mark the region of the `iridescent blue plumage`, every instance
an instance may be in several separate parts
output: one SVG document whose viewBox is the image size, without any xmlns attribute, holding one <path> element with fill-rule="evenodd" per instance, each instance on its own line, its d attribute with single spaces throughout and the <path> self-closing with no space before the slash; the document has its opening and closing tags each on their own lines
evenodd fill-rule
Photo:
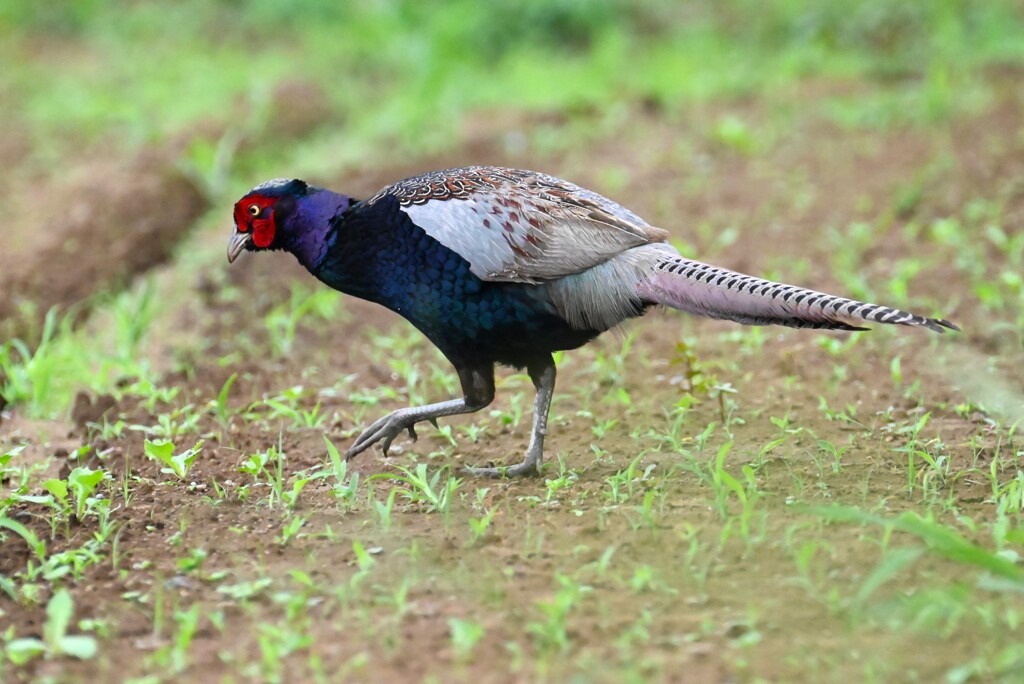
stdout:
<svg viewBox="0 0 1024 684">
<path fill-rule="evenodd" d="M 323 259 L 309 270 L 324 283 L 343 292 L 381 304 L 406 318 L 430 339 L 453 363 L 472 362 L 502 363 L 522 367 L 539 354 L 582 346 L 601 331 L 573 329 L 559 314 L 544 285 L 484 281 L 472 273 L 468 261 L 433 238 L 412 222 L 394 197 L 388 197 L 370 204 L 358 204 L 335 220 L 325 240 L 329 246 Z"/>
<path fill-rule="evenodd" d="M 420 421 L 481 410 L 493 400 L 495 363 L 525 367 L 537 390 L 531 439 L 524 462 L 510 467 L 470 469 L 477 475 L 538 474 L 555 376 L 552 352 L 579 347 L 600 333 L 658 303 L 688 312 L 745 323 L 856 330 L 866 321 L 942 329 L 956 327 L 946 321 L 760 279 L 684 258 L 665 241 L 667 234 L 611 200 L 557 178 L 534 172 L 493 167 L 470 167 L 429 173 L 394 183 L 363 202 L 295 180 L 275 180 L 256 187 L 235 205 L 236 232 L 228 245 L 229 262 L 245 250 L 279 249 L 291 252 L 314 276 L 337 290 L 380 304 L 408 319 L 442 351 L 458 371 L 464 398 L 395 411 L 367 427 L 346 454 L 347 459 L 380 441 L 386 453 L 394 438 Z"/>
</svg>

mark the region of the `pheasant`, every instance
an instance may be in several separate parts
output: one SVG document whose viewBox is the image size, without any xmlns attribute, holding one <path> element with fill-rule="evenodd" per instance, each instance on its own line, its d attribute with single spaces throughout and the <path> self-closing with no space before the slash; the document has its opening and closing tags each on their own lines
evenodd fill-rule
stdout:
<svg viewBox="0 0 1024 684">
<path fill-rule="evenodd" d="M 394 439 L 405 430 L 415 440 L 415 423 L 479 411 L 491 403 L 495 393 L 494 368 L 497 363 L 526 369 L 536 389 L 531 437 L 523 462 L 513 466 L 468 468 L 472 474 L 505 477 L 539 474 L 556 371 L 551 352 L 578 348 L 605 331 L 655 305 L 746 324 L 863 331 L 863 322 L 921 326 L 940 332 L 959 329 L 950 322 L 758 278 L 685 258 L 666 241 L 668 234 L 613 201 L 561 179 L 531 171 L 485 166 L 436 171 L 398 181 L 363 201 L 294 179 L 273 179 L 255 187 L 234 205 L 235 230 L 227 249 L 230 263 L 244 251 L 284 250 L 292 253 L 311 274 L 335 290 L 383 305 L 407 319 L 438 347 L 459 374 L 463 398 L 396 410 L 366 427 L 345 454 L 347 460 L 380 441 L 385 456 Z"/>
</svg>

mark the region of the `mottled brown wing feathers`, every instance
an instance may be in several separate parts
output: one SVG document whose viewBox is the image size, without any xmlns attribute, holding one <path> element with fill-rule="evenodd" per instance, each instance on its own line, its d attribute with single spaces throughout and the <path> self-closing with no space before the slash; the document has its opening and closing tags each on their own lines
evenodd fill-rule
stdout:
<svg viewBox="0 0 1024 684">
<path fill-rule="evenodd" d="M 555 279 L 593 267 L 626 250 L 647 243 L 665 241 L 667 231 L 651 226 L 629 210 L 602 196 L 555 177 L 530 171 L 493 167 L 466 167 L 432 172 L 400 181 L 384 189 L 367 202 L 371 204 L 386 196 L 395 197 L 414 221 L 430 235 L 468 260 L 474 273 L 483 279 L 528 282 Z"/>
</svg>

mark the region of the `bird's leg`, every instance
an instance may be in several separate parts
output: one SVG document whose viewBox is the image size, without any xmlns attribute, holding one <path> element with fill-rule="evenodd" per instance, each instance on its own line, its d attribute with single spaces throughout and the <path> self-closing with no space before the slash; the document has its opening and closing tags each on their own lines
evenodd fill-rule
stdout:
<svg viewBox="0 0 1024 684">
<path fill-rule="evenodd" d="M 527 370 L 536 390 L 532 432 L 530 442 L 524 461 L 514 466 L 502 467 L 467 467 L 466 472 L 475 475 L 497 477 L 535 476 L 540 474 L 540 466 L 542 462 L 544 441 L 548 416 L 556 378 L 556 368 L 553 360 L 549 355 L 528 365 Z"/>
<path fill-rule="evenodd" d="M 408 430 L 410 436 L 414 441 L 416 437 L 414 426 L 417 422 L 426 421 L 436 424 L 436 418 L 441 417 L 476 412 L 490 404 L 494 397 L 494 377 L 492 365 L 457 367 L 464 395 L 462 399 L 456 399 L 423 406 L 399 409 L 377 420 L 362 432 L 344 456 L 347 461 L 380 440 L 385 457 L 393 440 L 404 430 Z"/>
</svg>

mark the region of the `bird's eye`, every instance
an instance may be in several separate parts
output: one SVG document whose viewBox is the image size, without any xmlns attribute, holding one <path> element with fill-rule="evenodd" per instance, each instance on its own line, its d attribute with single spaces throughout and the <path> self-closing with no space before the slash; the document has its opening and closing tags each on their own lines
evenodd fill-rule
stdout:
<svg viewBox="0 0 1024 684">
<path fill-rule="evenodd" d="M 248 208 L 248 212 L 254 217 L 259 215 L 261 211 L 261 207 L 256 204 L 251 204 Z"/>
</svg>

